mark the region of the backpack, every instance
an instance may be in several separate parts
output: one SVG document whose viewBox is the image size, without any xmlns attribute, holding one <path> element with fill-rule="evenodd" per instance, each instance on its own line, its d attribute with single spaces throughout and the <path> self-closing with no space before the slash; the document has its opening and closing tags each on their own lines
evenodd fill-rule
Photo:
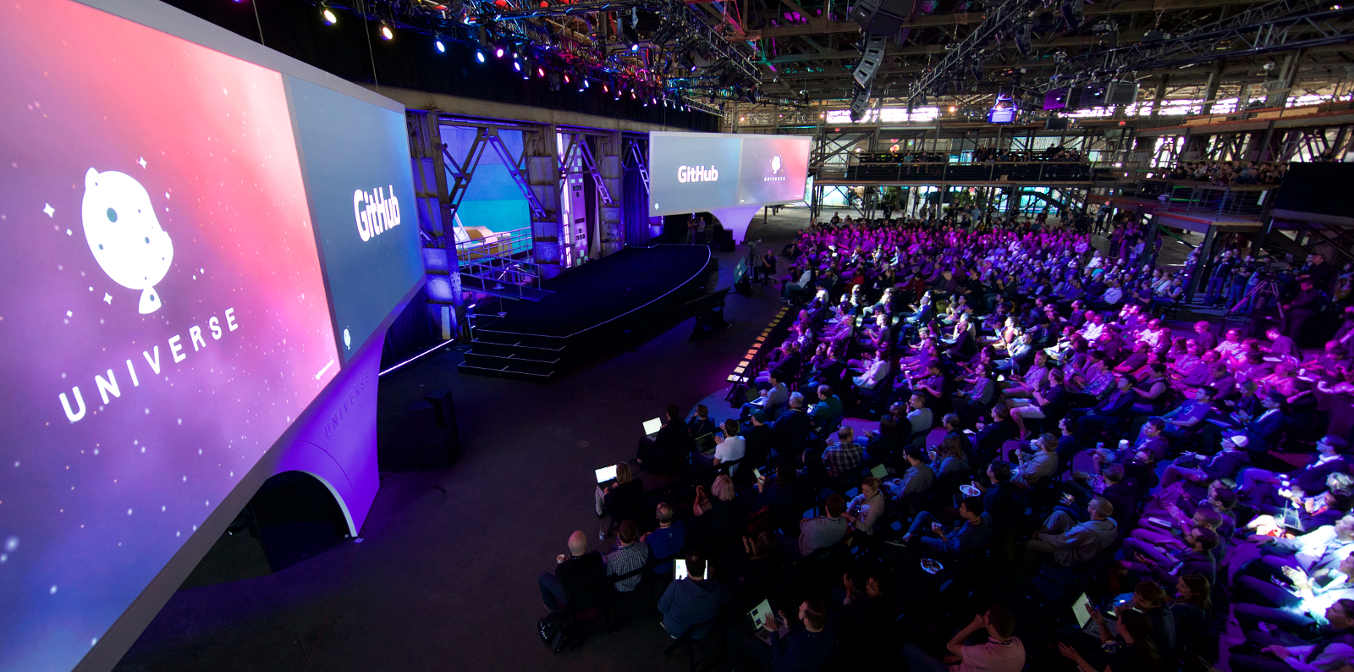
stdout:
<svg viewBox="0 0 1354 672">
<path fill-rule="evenodd" d="M 555 611 L 538 620 L 538 632 L 543 643 L 555 653 L 561 652 L 567 644 L 566 618 L 563 612 Z"/>
</svg>

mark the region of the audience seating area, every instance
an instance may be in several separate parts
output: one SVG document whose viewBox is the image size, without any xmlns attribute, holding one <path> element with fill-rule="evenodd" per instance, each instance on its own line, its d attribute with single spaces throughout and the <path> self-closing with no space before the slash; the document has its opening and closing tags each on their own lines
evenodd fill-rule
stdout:
<svg viewBox="0 0 1354 672">
<path fill-rule="evenodd" d="M 548 614 L 540 621 L 542 638 L 560 651 L 641 619 L 660 620 L 672 641 L 666 652 L 694 668 L 750 670 L 1148 670 L 1340 670 L 1354 664 L 1354 515 L 1354 482 L 1346 456 L 1351 428 L 1319 400 L 1353 393 L 1354 311 L 1330 343 L 1306 356 L 1278 329 L 1259 340 L 1209 321 L 1172 325 L 1159 316 L 1173 306 L 1153 299 L 1164 274 L 1141 271 L 1152 259 L 1132 251 L 1142 231 L 1118 219 L 1112 252 L 1097 251 L 1086 234 L 991 227 L 964 231 L 936 221 L 900 220 L 810 227 L 783 254 L 785 310 L 766 328 L 731 374 L 727 408 L 666 409 L 659 430 L 639 440 L 636 458 L 597 486 L 598 541 L 585 525 L 539 581 Z"/>
</svg>

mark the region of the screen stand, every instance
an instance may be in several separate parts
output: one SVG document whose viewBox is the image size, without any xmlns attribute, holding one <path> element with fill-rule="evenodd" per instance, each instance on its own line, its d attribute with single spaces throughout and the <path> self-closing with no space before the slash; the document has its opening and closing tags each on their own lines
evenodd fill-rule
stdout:
<svg viewBox="0 0 1354 672">
<path fill-rule="evenodd" d="M 710 211 L 719 221 L 722 226 L 732 232 L 734 240 L 745 242 L 746 235 L 751 221 L 763 206 L 759 204 L 712 209 Z"/>
</svg>

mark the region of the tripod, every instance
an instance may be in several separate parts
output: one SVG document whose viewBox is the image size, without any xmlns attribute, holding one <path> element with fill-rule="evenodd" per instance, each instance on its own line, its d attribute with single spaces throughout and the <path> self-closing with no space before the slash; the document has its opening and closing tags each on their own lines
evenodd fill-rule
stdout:
<svg viewBox="0 0 1354 672">
<path fill-rule="evenodd" d="M 1263 279 L 1258 282 L 1238 303 L 1230 308 L 1227 314 L 1228 316 L 1237 315 L 1241 306 L 1249 306 L 1250 310 L 1243 317 L 1252 317 L 1252 332 L 1258 331 L 1259 322 L 1255 318 L 1257 314 L 1265 308 L 1268 300 L 1272 298 L 1278 310 L 1280 324 L 1285 324 L 1287 318 L 1285 310 L 1279 300 L 1280 294 L 1277 282 L 1272 279 Z"/>
</svg>

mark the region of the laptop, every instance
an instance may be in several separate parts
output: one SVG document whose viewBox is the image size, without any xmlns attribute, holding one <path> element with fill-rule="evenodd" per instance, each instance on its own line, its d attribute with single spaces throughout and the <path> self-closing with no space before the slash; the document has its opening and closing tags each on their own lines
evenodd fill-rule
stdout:
<svg viewBox="0 0 1354 672">
<path fill-rule="evenodd" d="M 1285 504 L 1283 515 L 1278 522 L 1288 531 L 1299 535 L 1305 533 L 1305 525 L 1302 520 L 1297 506 L 1289 499 Z"/>
<path fill-rule="evenodd" d="M 760 391 L 755 385 L 745 388 L 744 395 L 747 402 L 754 402 L 761 398 Z"/>
<path fill-rule="evenodd" d="M 674 567 L 674 580 L 681 580 L 687 578 L 689 574 L 686 561 L 683 559 L 673 559 Z M 707 561 L 702 579 L 709 580 L 709 573 L 710 563 Z"/>
<path fill-rule="evenodd" d="M 888 475 L 888 469 L 884 464 L 880 464 L 871 468 L 870 472 L 872 476 L 879 479 L 885 479 Z"/>
<path fill-rule="evenodd" d="M 643 422 L 643 428 L 647 437 L 652 438 L 657 434 L 662 427 L 662 423 L 661 418 L 656 418 Z"/>
<path fill-rule="evenodd" d="M 699 452 L 704 453 L 713 453 L 717 445 L 715 438 L 714 433 L 708 433 L 696 438 L 695 441 Z"/>
<path fill-rule="evenodd" d="M 1077 600 L 1073 603 L 1072 608 L 1075 617 L 1081 630 L 1091 636 L 1099 638 L 1100 634 L 1099 624 L 1092 619 L 1090 614 L 1091 602 L 1087 594 L 1083 592 Z M 1111 638 L 1117 636 L 1116 618 L 1112 612 L 1105 614 L 1105 625 L 1109 630 Z"/>
<path fill-rule="evenodd" d="M 617 465 L 612 465 L 595 470 L 598 485 L 606 482 L 617 479 Z"/>
<path fill-rule="evenodd" d="M 764 626 L 768 623 L 775 623 L 778 633 L 782 638 L 790 633 L 787 624 L 781 622 L 771 609 L 768 600 L 763 600 L 752 610 L 747 613 L 753 627 L 754 633 L 758 638 L 769 644 L 771 636 Z"/>
</svg>

